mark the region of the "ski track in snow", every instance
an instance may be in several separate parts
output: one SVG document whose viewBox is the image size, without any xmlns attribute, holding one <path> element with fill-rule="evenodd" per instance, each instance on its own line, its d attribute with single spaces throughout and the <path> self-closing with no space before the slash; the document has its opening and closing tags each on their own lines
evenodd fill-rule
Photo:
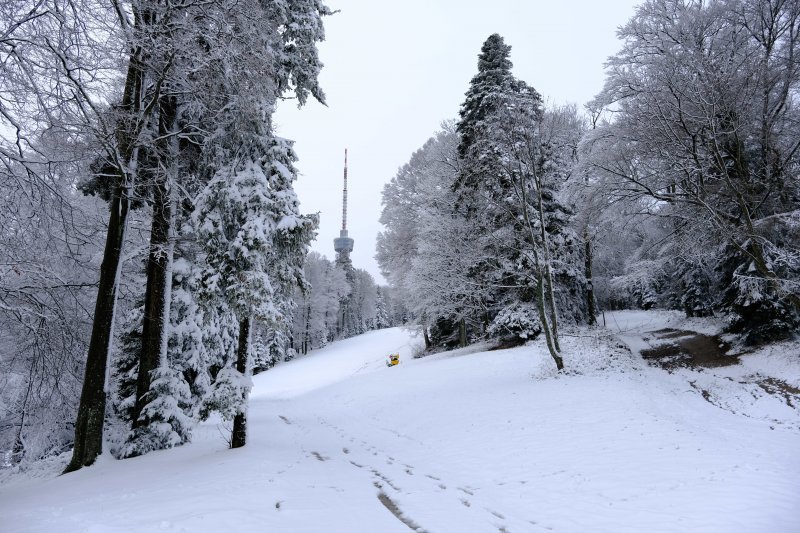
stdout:
<svg viewBox="0 0 800 533">
<path fill-rule="evenodd" d="M 215 424 L 199 426 L 193 444 L 121 462 L 102 456 L 96 466 L 52 479 L 61 464 L 54 462 L 49 471 L 8 476 L 0 487 L 0 531 L 9 532 L 277 531 L 282 532 L 565 532 L 800 531 L 800 414 L 781 398 L 739 378 L 758 372 L 792 381 L 800 374 L 800 362 L 781 352 L 768 359 L 757 354 L 741 364 L 712 372 L 683 369 L 671 373 L 649 366 L 635 353 L 647 345 L 646 332 L 681 322 L 675 314 L 622 312 L 608 315 L 620 342 L 602 329 L 566 331 L 563 341 L 569 375 L 557 375 L 542 342 L 509 350 L 481 352 L 472 347 L 413 360 L 411 356 L 419 339 L 400 329 L 385 330 L 342 341 L 256 376 L 248 417 L 248 446 L 228 451 Z M 401 365 L 387 369 L 383 357 L 392 351 L 401 353 Z M 694 323 L 695 328 L 711 330 L 713 323 Z"/>
</svg>

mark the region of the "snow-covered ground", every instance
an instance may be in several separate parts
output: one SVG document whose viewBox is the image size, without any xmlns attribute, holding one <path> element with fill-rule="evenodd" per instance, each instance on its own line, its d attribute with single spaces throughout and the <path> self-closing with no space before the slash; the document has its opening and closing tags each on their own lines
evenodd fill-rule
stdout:
<svg viewBox="0 0 800 533">
<path fill-rule="evenodd" d="M 795 343 L 777 354 L 754 354 L 737 366 L 711 371 L 681 370 L 670 373 L 648 365 L 625 347 L 642 348 L 647 332 L 676 324 L 677 314 L 615 313 L 608 330 L 576 329 L 563 338 L 568 374 L 558 376 L 543 344 L 486 352 L 470 349 L 411 359 L 419 339 L 400 329 L 383 330 L 340 342 L 255 377 L 248 422 L 249 438 L 246 448 L 228 451 L 223 437 L 228 431 L 210 423 L 199 428 L 191 445 L 120 462 L 103 456 L 97 465 L 65 476 L 24 473 L 6 477 L 0 492 L 0 532 L 73 532 L 225 531 L 248 532 L 448 532 L 640 532 L 645 531 L 800 532 L 800 414 L 779 395 L 753 395 L 755 384 L 734 378 L 761 372 L 792 382 L 799 374 L 800 360 Z M 400 351 L 403 363 L 391 369 L 383 364 L 386 353 Z"/>
</svg>

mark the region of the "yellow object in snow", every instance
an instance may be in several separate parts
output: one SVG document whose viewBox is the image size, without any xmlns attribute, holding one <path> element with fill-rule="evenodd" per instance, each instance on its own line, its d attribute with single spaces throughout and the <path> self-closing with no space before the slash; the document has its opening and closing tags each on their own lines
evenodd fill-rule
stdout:
<svg viewBox="0 0 800 533">
<path fill-rule="evenodd" d="M 389 367 L 398 365 L 400 361 L 400 358 L 399 353 L 395 353 L 397 354 L 390 354 L 387 358 L 386 363 Z"/>
</svg>

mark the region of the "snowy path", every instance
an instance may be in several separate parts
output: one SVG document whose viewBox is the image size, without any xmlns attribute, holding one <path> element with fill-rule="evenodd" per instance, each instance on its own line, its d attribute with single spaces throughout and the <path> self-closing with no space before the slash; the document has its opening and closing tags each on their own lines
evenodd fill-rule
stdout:
<svg viewBox="0 0 800 533">
<path fill-rule="evenodd" d="M 687 382 L 687 375 L 651 367 L 598 331 L 579 330 L 564 340 L 571 375 L 557 375 L 542 345 L 482 353 L 477 347 L 415 360 L 409 358 L 418 340 L 395 328 L 344 341 L 255 377 L 249 416 L 250 437 L 246 448 L 227 451 L 215 425 L 202 426 L 193 445 L 125 461 L 105 459 L 92 468 L 54 479 L 13 480 L 0 488 L 0 530 L 4 532 L 146 532 L 150 531 L 407 532 L 573 532 L 705 531 L 800 532 L 800 431 L 796 427 L 797 411 L 766 402 L 742 415 L 711 404 Z M 745 404 L 749 391 L 729 381 L 731 387 L 714 391 L 728 402 Z M 385 368 L 382 357 L 399 349 L 403 362 L 398 368 Z M 779 372 L 790 376 L 796 368 L 791 365 Z M 632 325 L 626 331 L 636 338 L 638 330 Z"/>
</svg>

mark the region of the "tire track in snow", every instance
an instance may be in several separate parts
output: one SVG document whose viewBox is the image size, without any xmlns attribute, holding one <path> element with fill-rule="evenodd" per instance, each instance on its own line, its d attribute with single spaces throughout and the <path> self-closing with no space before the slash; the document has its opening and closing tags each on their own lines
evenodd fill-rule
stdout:
<svg viewBox="0 0 800 533">
<path fill-rule="evenodd" d="M 389 496 L 387 489 L 399 494 L 406 494 L 399 484 L 373 464 L 376 460 L 396 469 L 401 468 L 406 475 L 413 476 L 414 466 L 395 457 L 396 451 L 391 455 L 364 440 L 352 438 L 342 429 L 332 424 L 324 418 L 318 417 L 320 425 L 327 427 L 342 439 L 355 444 L 363 452 L 364 464 L 358 463 L 348 458 L 350 464 L 360 469 L 368 469 L 376 479 L 373 483 L 379 490 L 379 500 L 399 519 L 410 528 L 417 531 L 426 531 L 402 511 L 397 501 Z M 499 512 L 491 506 L 485 505 L 478 499 L 477 505 L 473 507 L 473 502 L 463 496 L 453 495 L 453 503 L 458 504 L 460 509 L 467 510 L 472 514 L 479 513 L 491 519 L 495 528 L 499 531 L 510 531 L 505 523 L 507 514 Z M 430 479 L 430 486 L 437 489 L 439 494 L 453 493 L 441 477 L 426 473 L 424 477 Z M 457 490 L 473 499 L 475 495 L 474 488 L 463 484 L 450 483 Z M 416 441 L 393 430 L 387 430 L 399 437 L 405 437 L 409 440 Z M 350 456 L 354 455 L 354 450 L 349 449 L 345 453 L 343 447 L 343 452 Z M 387 427 L 378 429 L 386 431 Z"/>
<path fill-rule="evenodd" d="M 418 533 L 426 533 L 428 532 L 419 526 L 409 518 L 405 516 L 397 505 L 385 492 L 381 491 L 378 495 L 378 500 L 400 521 L 412 530 Z"/>
</svg>

